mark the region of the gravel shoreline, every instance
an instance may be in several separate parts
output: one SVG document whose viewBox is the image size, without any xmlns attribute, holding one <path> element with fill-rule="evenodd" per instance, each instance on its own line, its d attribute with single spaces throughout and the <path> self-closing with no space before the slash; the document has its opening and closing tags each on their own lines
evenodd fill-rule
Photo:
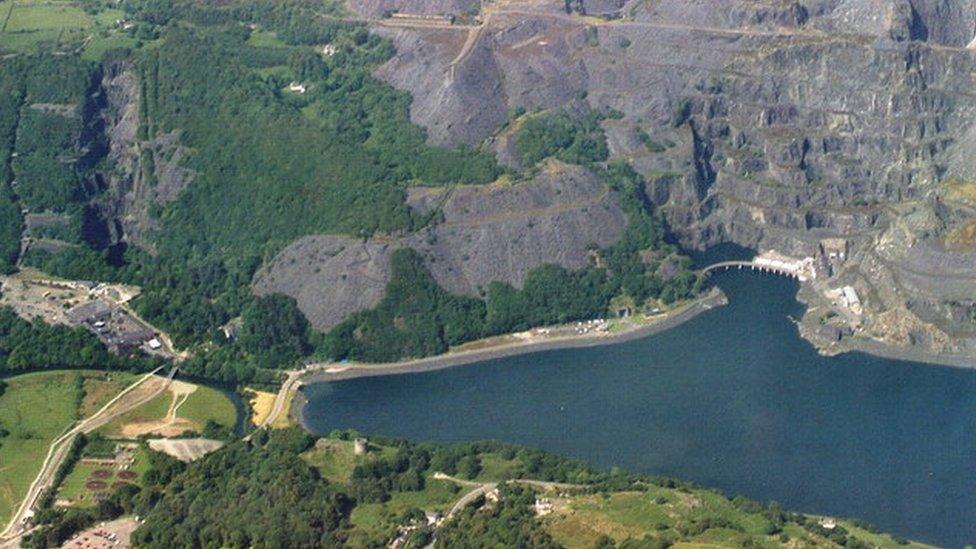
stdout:
<svg viewBox="0 0 976 549">
<path fill-rule="evenodd" d="M 826 356 L 855 352 L 859 352 L 877 357 L 902 361 L 908 361 L 948 367 L 972 369 L 976 368 L 976 356 L 959 354 L 943 353 L 936 353 L 925 349 L 896 345 L 866 338 L 851 339 L 847 345 L 835 352 L 827 352 Z"/>
<path fill-rule="evenodd" d="M 302 389 L 307 384 L 340 381 L 368 377 L 411 374 L 435 371 L 496 359 L 553 350 L 611 345 L 643 338 L 671 329 L 711 309 L 728 304 L 727 296 L 715 286 L 709 293 L 667 318 L 652 324 L 637 326 L 616 334 L 572 336 L 539 341 L 513 343 L 477 350 L 453 352 L 425 358 L 386 364 L 355 364 L 344 367 L 338 364 L 332 367 L 344 369 L 340 371 L 319 370 L 302 377 L 292 408 L 295 421 L 307 431 L 312 432 L 304 420 L 303 412 L 308 400 Z"/>
<path fill-rule="evenodd" d="M 302 384 L 337 381 L 366 377 L 404 374 L 434 371 L 488 360 L 557 349 L 589 347 L 615 344 L 642 338 L 667 330 L 685 322 L 706 311 L 729 302 L 722 291 L 713 291 L 673 315 L 652 324 L 638 326 L 616 334 L 589 335 L 561 337 L 538 341 L 519 342 L 476 350 L 452 352 L 436 356 L 386 364 L 352 364 L 344 367 L 338 364 L 334 368 L 345 368 L 340 371 L 317 371 L 302 378 Z"/>
</svg>

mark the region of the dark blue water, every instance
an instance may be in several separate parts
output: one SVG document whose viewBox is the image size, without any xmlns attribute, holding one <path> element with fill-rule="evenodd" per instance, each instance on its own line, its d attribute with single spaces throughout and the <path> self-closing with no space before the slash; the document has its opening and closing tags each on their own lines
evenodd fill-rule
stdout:
<svg viewBox="0 0 976 549">
<path fill-rule="evenodd" d="M 633 342 L 594 348 L 547 352 L 496 360 L 433 373 L 363 379 L 308 386 L 305 419 L 320 434 L 340 427 L 419 440 L 452 441 L 495 439 L 538 447 L 605 467 L 617 465 L 633 471 L 678 477 L 764 501 L 775 499 L 791 510 L 864 518 L 890 532 L 954 548 L 976 540 L 976 371 L 894 361 L 855 353 L 826 359 L 800 338 L 789 316 L 798 317 L 803 309 L 794 301 L 795 283 L 773 276 L 732 271 L 715 279 L 731 298 L 731 305 L 711 311 L 673 330 Z"/>
</svg>

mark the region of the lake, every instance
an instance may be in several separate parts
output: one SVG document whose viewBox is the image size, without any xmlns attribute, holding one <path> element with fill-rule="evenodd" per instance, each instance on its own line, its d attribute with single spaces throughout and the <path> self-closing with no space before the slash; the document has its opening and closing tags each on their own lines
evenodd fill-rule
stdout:
<svg viewBox="0 0 976 549">
<path fill-rule="evenodd" d="M 799 318 L 804 308 L 795 301 L 796 283 L 774 275 L 735 271 L 714 277 L 732 301 L 665 333 L 616 345 L 545 352 L 495 360 L 429 373 L 359 379 L 306 386 L 305 423 L 318 433 L 347 428 L 375 434 L 444 442 L 494 439 L 537 447 L 604 467 L 616 465 L 637 472 L 676 477 L 762 501 L 776 500 L 789 510 L 863 518 L 888 531 L 925 542 L 958 548 L 976 539 L 976 371 L 889 360 L 857 353 L 827 358 L 799 337 L 791 318 Z"/>
</svg>

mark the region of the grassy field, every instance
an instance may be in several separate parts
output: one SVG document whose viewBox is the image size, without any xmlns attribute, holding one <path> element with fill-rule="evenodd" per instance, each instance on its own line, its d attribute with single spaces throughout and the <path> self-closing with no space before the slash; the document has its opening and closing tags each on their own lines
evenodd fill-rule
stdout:
<svg viewBox="0 0 976 549">
<path fill-rule="evenodd" d="M 58 2 L 18 2 L 8 9 L 10 14 L 3 32 L 10 33 L 67 29 L 67 30 L 88 28 L 92 22 L 82 9 L 73 4 Z"/>
<path fill-rule="evenodd" d="M 101 59 L 106 51 L 111 49 L 130 48 L 135 48 L 138 42 L 137 40 L 123 34 L 113 33 L 105 33 L 105 35 L 99 34 L 94 35 L 88 40 L 82 53 L 82 58 L 91 61 L 97 61 Z"/>
<path fill-rule="evenodd" d="M 164 436 L 175 436 L 187 430 L 201 432 L 208 421 L 213 421 L 225 427 L 232 428 L 236 420 L 236 409 L 228 397 L 219 390 L 204 386 L 181 382 L 144 404 L 115 419 L 97 431 L 104 436 L 118 438 L 130 438 L 144 434 L 152 433 Z M 170 418 L 170 411 L 175 405 L 175 415 Z"/>
<path fill-rule="evenodd" d="M 498 454 L 492 453 L 486 453 L 480 455 L 480 460 L 482 469 L 475 480 L 482 482 L 491 482 L 509 479 L 518 477 L 520 471 L 524 467 L 522 463 L 518 458 L 510 459 L 505 459 Z"/>
<path fill-rule="evenodd" d="M 213 421 L 223 426 L 233 428 L 236 418 L 236 409 L 231 401 L 219 390 L 205 386 L 199 386 L 196 390 L 188 396 L 186 401 L 180 406 L 177 412 L 177 416 L 188 420 L 201 428 L 209 421 Z"/>
<path fill-rule="evenodd" d="M 125 16 L 121 10 L 105 9 L 92 13 L 86 13 L 80 2 L 52 0 L 7 0 L 0 3 L 0 50 L 17 51 L 31 51 L 42 43 L 53 43 L 59 46 L 86 46 L 86 56 L 94 59 L 108 48 L 123 46 L 132 41 L 119 27 L 118 22 Z"/>
<path fill-rule="evenodd" d="M 160 421 L 165 418 L 173 397 L 169 392 L 164 392 L 148 402 L 115 419 L 97 430 L 97 432 L 106 436 L 118 437 L 122 436 L 122 428 L 126 425 L 134 423 L 144 423 L 154 421 Z"/>
<path fill-rule="evenodd" d="M 136 382 L 142 376 L 125 372 L 93 372 L 90 377 L 86 377 L 83 388 L 85 392 L 80 413 L 83 418 L 95 413 L 126 387 Z"/>
<path fill-rule="evenodd" d="M 352 441 L 348 441 L 333 439 L 320 439 L 315 448 L 302 454 L 302 458 L 308 463 L 319 470 L 323 477 L 334 483 L 345 484 L 350 481 L 353 470 L 357 465 L 379 457 L 391 457 L 396 454 L 396 450 L 392 448 L 373 445 L 369 446 L 370 452 L 365 456 L 355 456 L 354 451 L 354 445 Z"/>
<path fill-rule="evenodd" d="M 288 47 L 288 45 L 277 37 L 276 33 L 269 31 L 259 30 L 252 33 L 248 39 L 248 45 L 256 47 Z"/>
<path fill-rule="evenodd" d="M 0 521 L 5 522 L 10 516 L 36 475 L 47 453 L 50 443 L 88 410 L 98 408 L 114 395 L 113 391 L 120 390 L 128 374 L 113 373 L 109 379 L 104 372 L 77 372 L 55 371 L 25 374 L 7 379 L 8 388 L 0 400 L 0 424 L 11 434 L 0 440 Z M 76 382 L 79 375 L 83 377 L 84 396 L 79 393 Z M 81 410 L 77 406 L 80 398 Z"/>
<path fill-rule="evenodd" d="M 735 547 L 775 547 L 790 544 L 798 547 L 830 545 L 827 540 L 794 523 L 787 523 L 781 531 L 776 531 L 772 522 L 760 513 L 738 508 L 729 500 L 716 493 L 705 490 L 684 491 L 664 488 L 655 488 L 645 492 L 628 492 L 575 496 L 564 499 L 556 499 L 556 511 L 544 519 L 546 528 L 555 539 L 569 549 L 590 547 L 602 536 L 608 536 L 618 542 L 629 539 L 640 540 L 646 537 L 679 540 L 673 547 L 706 547 L 710 546 Z M 888 535 L 871 533 L 848 522 L 840 521 L 849 535 L 874 547 L 890 548 L 906 547 Z M 699 533 L 695 527 L 710 521 L 712 526 Z"/>
</svg>

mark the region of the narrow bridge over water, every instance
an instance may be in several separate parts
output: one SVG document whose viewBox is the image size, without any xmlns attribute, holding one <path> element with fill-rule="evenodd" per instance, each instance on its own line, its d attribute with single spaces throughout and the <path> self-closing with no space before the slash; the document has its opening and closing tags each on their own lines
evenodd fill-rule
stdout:
<svg viewBox="0 0 976 549">
<path fill-rule="evenodd" d="M 715 271 L 724 270 L 749 268 L 749 269 L 781 275 L 801 280 L 807 280 L 804 272 L 789 265 L 784 265 L 760 259 L 752 260 L 734 260 L 718 262 L 707 266 L 700 271 L 704 275 L 708 275 Z"/>
</svg>

